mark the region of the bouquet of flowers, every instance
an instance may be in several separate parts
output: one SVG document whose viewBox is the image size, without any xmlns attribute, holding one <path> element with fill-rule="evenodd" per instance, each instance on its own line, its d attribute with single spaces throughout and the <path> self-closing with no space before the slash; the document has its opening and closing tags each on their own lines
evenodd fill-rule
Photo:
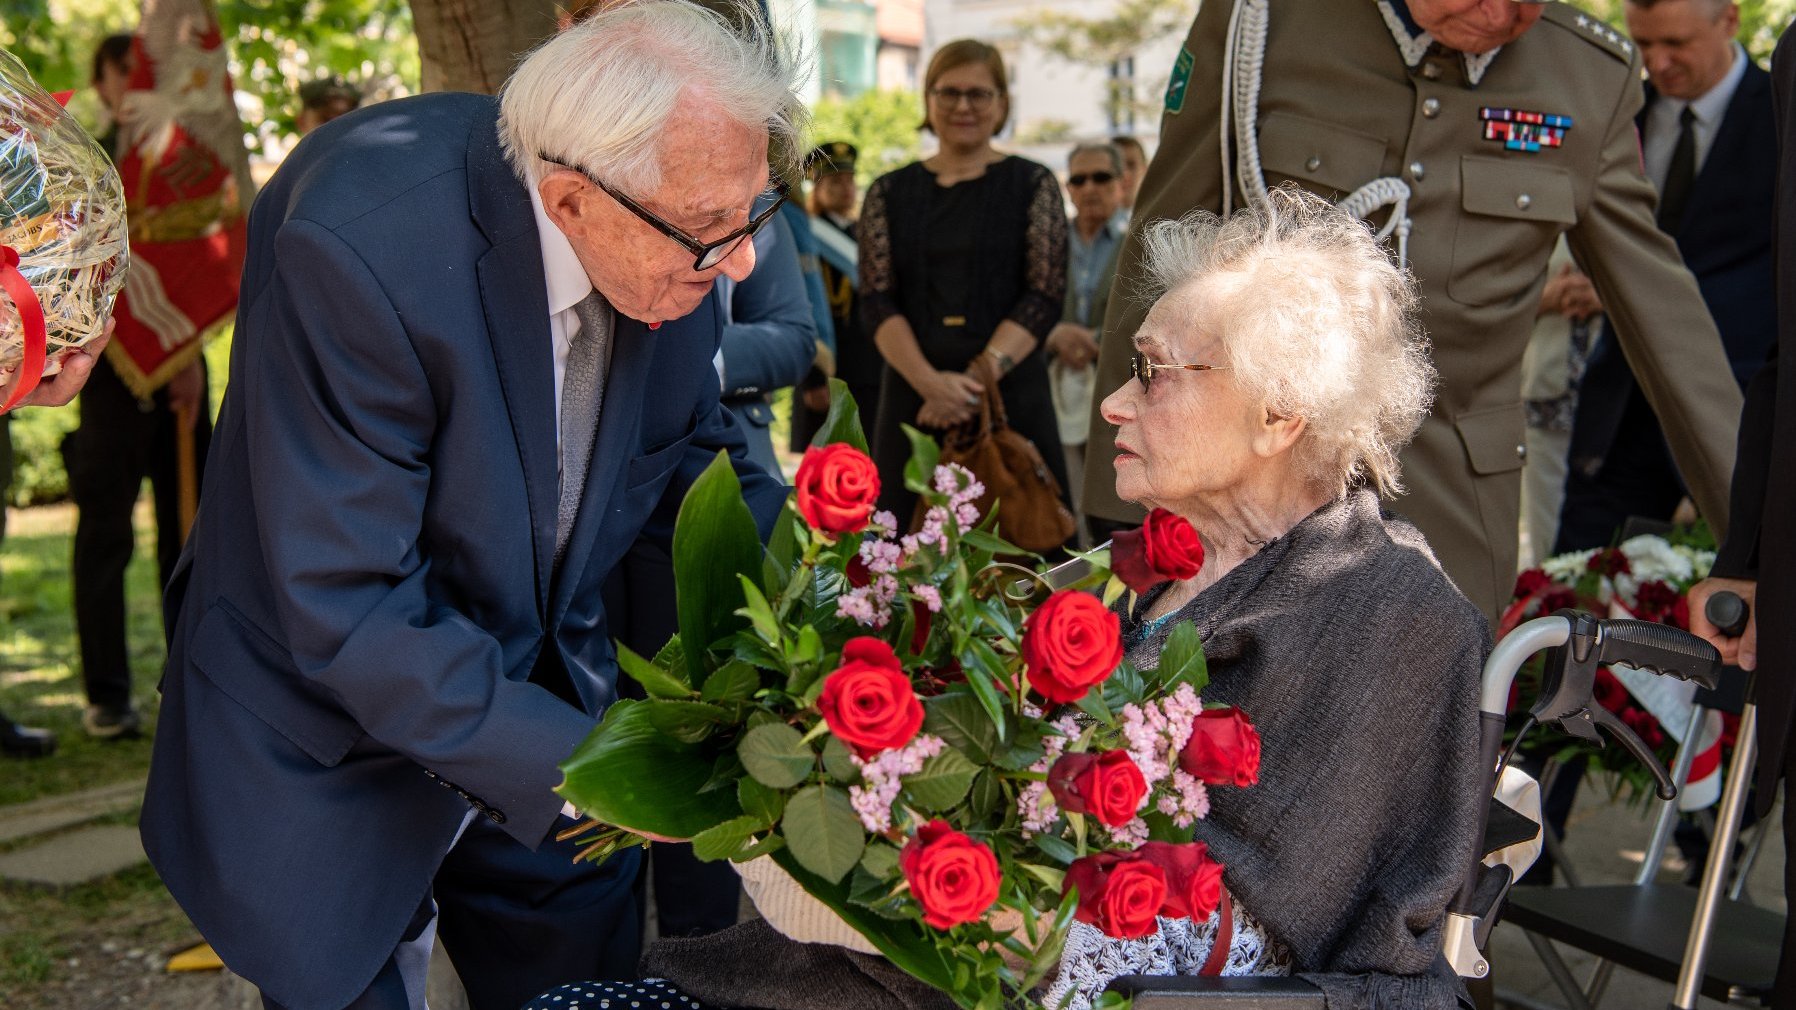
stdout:
<svg viewBox="0 0 1796 1010">
<path fill-rule="evenodd" d="M 742 862 L 766 855 L 886 957 L 971 1010 L 1018 1005 L 1054 966 L 1067 927 L 1078 918 L 1117 938 L 1150 935 L 1160 915 L 1207 918 L 1219 903 L 1222 869 L 1190 829 L 1209 810 L 1208 788 L 1254 784 L 1260 740 L 1244 713 L 1201 703 L 1207 672 L 1194 628 L 1175 631 L 1156 671 L 1136 671 L 1124 659 L 1115 599 L 1199 571 L 1204 550 L 1188 522 L 1161 511 L 1106 550 L 1082 555 L 1091 569 L 1071 586 L 1045 593 L 1033 573 L 1003 559 L 1021 556 L 973 506 L 984 490 L 970 471 L 937 464 L 936 444 L 916 431 L 905 483 L 925 499 L 926 521 L 917 533 L 900 536 L 894 516 L 874 511 L 880 485 L 846 388 L 835 382 L 831 415 L 796 474 L 796 487 L 764 551 L 728 461 L 720 457 L 693 486 L 679 513 L 674 546 L 680 634 L 650 660 L 619 647 L 621 669 L 645 688 L 646 701 L 618 701 L 567 764 L 561 794 L 586 814 L 583 857 L 601 858 L 649 839 L 690 839 L 699 858 Z"/>
<path fill-rule="evenodd" d="M 1690 629 L 1686 595 L 1690 587 L 1707 576 L 1715 558 L 1712 540 L 1704 527 L 1663 537 L 1649 534 L 1632 537 L 1613 547 L 1572 552 L 1550 558 L 1518 575 L 1513 602 L 1502 616 L 1496 633 L 1499 638 L 1526 620 L 1569 607 L 1612 617 L 1626 617 Z M 1683 732 L 1688 720 L 1690 687 L 1623 667 L 1605 667 L 1596 672 L 1594 699 L 1617 716 L 1670 767 L 1678 741 L 1670 734 Z M 1555 739 L 1547 755 L 1564 763 L 1583 758 L 1589 769 L 1604 773 L 1614 793 L 1641 801 L 1654 794 L 1652 776 L 1625 751 L 1566 736 Z M 1691 770 L 1690 782 L 1697 785 L 1719 768 L 1721 744 L 1731 742 L 1732 727 L 1717 715 L 1705 731 L 1705 747 Z M 1532 704 L 1539 685 L 1537 659 L 1518 677 L 1511 709 Z M 1680 805 L 1687 809 L 1699 808 L 1708 790 L 1695 787 L 1680 795 Z"/>
<path fill-rule="evenodd" d="M 40 377 L 60 368 L 62 353 L 100 337 L 123 282 L 128 259 L 125 202 L 118 174 L 101 148 L 53 97 L 36 84 L 15 57 L 0 49 L 0 294 L 0 402 L 9 408 L 33 389 Z"/>
</svg>

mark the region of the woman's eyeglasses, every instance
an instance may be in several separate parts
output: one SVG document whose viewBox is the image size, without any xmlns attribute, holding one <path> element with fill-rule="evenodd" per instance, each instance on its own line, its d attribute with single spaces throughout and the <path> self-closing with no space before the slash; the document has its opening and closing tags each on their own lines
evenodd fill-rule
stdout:
<svg viewBox="0 0 1796 1010">
<path fill-rule="evenodd" d="M 788 197 L 788 188 L 782 181 L 756 197 L 747 225 L 709 243 L 703 242 L 679 229 L 609 186 L 585 169 L 577 165 L 539 153 L 541 160 L 579 173 L 629 211 L 694 254 L 694 272 L 702 272 L 727 259 L 744 240 L 750 239 L 769 221 Z"/>
<path fill-rule="evenodd" d="M 990 107 L 997 95 L 995 90 L 988 88 L 972 88 L 964 89 L 953 87 L 937 87 L 930 90 L 931 97 L 944 106 L 951 109 L 957 105 L 964 99 L 973 111 L 983 111 Z"/>
<path fill-rule="evenodd" d="M 1117 176 L 1111 172 L 1103 171 L 1075 174 L 1069 176 L 1068 181 L 1069 188 L 1083 186 L 1089 182 L 1098 185 L 1106 185 L 1116 180 Z"/>
<path fill-rule="evenodd" d="M 1145 390 L 1150 389 L 1153 372 L 1157 370 L 1176 370 L 1205 371 L 1227 369 L 1225 365 L 1199 364 L 1195 363 L 1181 364 L 1159 364 L 1150 362 L 1144 354 L 1137 352 L 1132 357 L 1132 370 L 1135 378 L 1139 380 Z"/>
</svg>

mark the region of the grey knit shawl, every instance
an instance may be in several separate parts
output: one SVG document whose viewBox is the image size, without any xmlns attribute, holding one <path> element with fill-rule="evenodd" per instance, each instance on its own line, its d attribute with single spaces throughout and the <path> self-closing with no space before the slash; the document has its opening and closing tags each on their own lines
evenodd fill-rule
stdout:
<svg viewBox="0 0 1796 1010">
<path fill-rule="evenodd" d="M 1150 633 L 1124 615 L 1128 656 L 1139 668 L 1153 668 L 1173 627 L 1189 620 L 1204 642 L 1211 680 L 1203 700 L 1240 706 L 1257 726 L 1264 747 L 1257 785 L 1210 789 L 1211 811 L 1195 833 L 1224 865 L 1226 886 L 1293 954 L 1295 970 L 1326 990 L 1328 1010 L 1454 1007 L 1464 988 L 1439 957 L 1444 913 L 1473 854 L 1478 808 L 1477 703 L 1481 666 L 1490 648 L 1487 622 L 1441 571 L 1420 534 L 1406 522 L 1381 515 L 1375 495 L 1361 488 L 1319 509 L 1233 569 Z"/>
<path fill-rule="evenodd" d="M 1212 811 L 1196 832 L 1223 864 L 1229 890 L 1292 952 L 1296 969 L 1327 992 L 1327 1010 L 1430 1010 L 1454 1006 L 1463 989 L 1439 956 L 1444 911 L 1471 856 L 1478 796 L 1476 718 L 1479 670 L 1489 646 L 1483 616 L 1449 583 L 1413 526 L 1381 516 L 1372 493 L 1359 491 L 1325 506 L 1247 559 L 1128 651 L 1137 667 L 1152 667 L 1175 624 L 1193 621 L 1205 643 L 1211 681 L 1204 700 L 1239 705 L 1254 719 L 1264 743 L 1258 784 L 1249 788 L 1211 789 Z M 831 946 L 791 942 L 757 919 L 709 937 L 661 942 L 644 956 L 643 975 L 666 978 L 707 1005 L 785 1010 L 942 1010 L 952 1003 L 883 960 Z"/>
</svg>

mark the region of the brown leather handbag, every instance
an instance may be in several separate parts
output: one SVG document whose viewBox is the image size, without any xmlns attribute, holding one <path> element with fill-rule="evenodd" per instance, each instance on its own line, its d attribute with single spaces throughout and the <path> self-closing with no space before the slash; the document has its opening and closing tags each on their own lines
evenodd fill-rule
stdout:
<svg viewBox="0 0 1796 1010">
<path fill-rule="evenodd" d="M 1075 534 L 1075 518 L 1062 500 L 1060 486 L 1034 444 L 1009 426 L 997 378 L 988 367 L 979 376 L 984 385 L 979 418 L 948 431 L 942 442 L 938 464 L 958 463 L 973 473 L 985 487 L 985 495 L 975 502 L 982 518 L 997 507 L 997 535 L 1025 550 L 1040 552 L 1060 547 Z M 920 528 L 927 504 L 919 499 L 912 529 Z"/>
</svg>

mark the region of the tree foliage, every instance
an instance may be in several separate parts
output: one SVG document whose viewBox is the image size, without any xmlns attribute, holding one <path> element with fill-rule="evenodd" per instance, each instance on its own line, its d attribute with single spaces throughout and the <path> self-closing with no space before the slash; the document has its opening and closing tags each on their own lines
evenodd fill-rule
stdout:
<svg viewBox="0 0 1796 1010">
<path fill-rule="evenodd" d="M 1183 38 L 1196 12 L 1195 0 L 1117 0 L 1104 14 L 1092 18 L 1051 8 L 1039 8 L 1013 23 L 1022 38 L 1052 57 L 1107 73 L 1114 62 L 1171 45 Z M 1157 112 L 1166 79 L 1152 81 L 1108 78 L 1103 101 L 1109 122 L 1131 119 L 1130 113 L 1151 115 Z"/>
<path fill-rule="evenodd" d="M 856 146 L 859 153 L 856 172 L 857 181 L 863 189 L 874 179 L 917 158 L 920 152 L 919 125 L 924 114 L 916 93 L 900 89 L 869 90 L 851 99 L 824 97 L 814 107 L 807 147 L 844 139 Z"/>
</svg>

